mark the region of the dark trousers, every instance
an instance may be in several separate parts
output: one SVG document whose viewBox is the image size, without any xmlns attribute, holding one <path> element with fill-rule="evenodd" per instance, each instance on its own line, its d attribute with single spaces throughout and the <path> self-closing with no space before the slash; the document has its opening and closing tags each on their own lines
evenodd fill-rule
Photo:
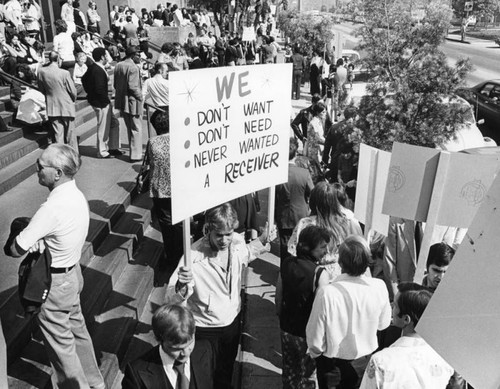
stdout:
<svg viewBox="0 0 500 389">
<path fill-rule="evenodd" d="M 210 341 L 214 350 L 216 361 L 216 368 L 214 376 L 214 388 L 219 389 L 231 389 L 231 384 L 234 365 L 237 354 L 241 329 L 240 313 L 229 326 L 222 327 L 196 327 L 195 337 L 196 341 L 204 339 Z"/>
<path fill-rule="evenodd" d="M 334 358 L 330 358 L 323 356 L 316 358 L 317 375 L 318 385 L 319 389 L 330 389 L 331 387 L 335 387 L 335 389 L 354 389 L 357 387 L 358 379 L 357 373 L 351 364 L 351 360 L 346 360 Z M 340 383 L 335 384 L 329 383 L 329 375 L 334 376 L 338 375 L 338 370 L 340 370 Z"/>
<path fill-rule="evenodd" d="M 178 263 L 183 254 L 183 232 L 182 223 L 178 223 L 173 225 L 171 223 L 171 198 L 153 198 L 153 211 L 158 221 L 162 235 L 165 255 L 166 255 L 166 263 L 161 265 L 171 264 L 174 268 Z"/>
<path fill-rule="evenodd" d="M 302 72 L 300 71 L 294 71 L 293 73 L 292 86 L 292 99 L 294 98 L 298 100 L 299 99 L 300 99 L 301 92 L 300 90 L 301 84 Z"/>
</svg>

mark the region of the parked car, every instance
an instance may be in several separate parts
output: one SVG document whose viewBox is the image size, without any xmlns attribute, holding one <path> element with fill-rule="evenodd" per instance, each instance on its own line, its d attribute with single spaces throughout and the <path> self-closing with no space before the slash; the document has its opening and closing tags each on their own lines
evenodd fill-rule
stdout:
<svg viewBox="0 0 500 389">
<path fill-rule="evenodd" d="M 343 58 L 354 65 L 354 77 L 355 75 L 354 82 L 358 81 L 366 82 L 369 78 L 370 75 L 368 70 L 361 60 L 360 53 L 357 51 L 349 49 L 342 49 L 342 58 Z"/>
<path fill-rule="evenodd" d="M 473 107 L 476 119 L 477 120 L 484 120 L 485 125 L 480 128 L 484 136 L 490 137 L 500 144 L 500 79 L 485 81 L 471 88 L 463 89 L 459 90 L 457 93 L 470 103 Z"/>
</svg>

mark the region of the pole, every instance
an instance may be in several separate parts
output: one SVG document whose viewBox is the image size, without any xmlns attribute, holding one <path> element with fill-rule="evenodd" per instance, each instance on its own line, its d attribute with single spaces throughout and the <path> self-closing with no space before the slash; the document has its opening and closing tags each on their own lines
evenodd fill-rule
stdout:
<svg viewBox="0 0 500 389">
<path fill-rule="evenodd" d="M 186 218 L 188 219 L 183 220 L 183 236 L 184 258 L 184 266 L 189 269 L 191 269 L 192 265 L 191 250 L 191 243 L 190 222 L 190 218 Z"/>
<path fill-rule="evenodd" d="M 268 202 L 268 229 L 267 233 L 269 237 L 274 225 L 275 200 L 275 186 L 273 186 L 269 188 L 268 195 L 269 195 Z"/>
</svg>

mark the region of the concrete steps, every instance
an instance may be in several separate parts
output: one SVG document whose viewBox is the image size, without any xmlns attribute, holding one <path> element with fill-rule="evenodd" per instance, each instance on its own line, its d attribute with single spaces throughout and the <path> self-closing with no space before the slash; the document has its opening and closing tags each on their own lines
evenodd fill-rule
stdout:
<svg viewBox="0 0 500 389">
<path fill-rule="evenodd" d="M 89 233 L 90 241 L 87 242 L 81 261 L 85 285 L 81 295 L 82 307 L 106 383 L 110 388 L 120 373 L 121 363 L 141 317 L 145 309 L 152 290 L 156 263 L 162 252 L 162 243 L 144 236 L 149 230 L 151 201 L 146 195 L 134 196 L 131 205 L 125 206 L 127 202 L 125 198 L 106 215 L 110 231 L 96 250 L 91 250 L 103 232 Z M 32 323 L 28 322 L 24 325 L 29 334 L 27 343 L 18 357 L 10 356 L 9 360 L 14 360 L 9 365 L 9 388 L 49 388 L 51 370 L 36 332 L 32 330 Z M 11 328 L 2 315 L 3 328 Z M 95 223 L 95 228 L 101 225 L 101 230 L 107 230 L 103 223 Z M 6 332 L 8 348 L 13 346 Z M 131 168 L 129 174 L 135 178 L 135 170 Z M 109 198 L 113 195 L 109 193 L 105 197 Z"/>
</svg>

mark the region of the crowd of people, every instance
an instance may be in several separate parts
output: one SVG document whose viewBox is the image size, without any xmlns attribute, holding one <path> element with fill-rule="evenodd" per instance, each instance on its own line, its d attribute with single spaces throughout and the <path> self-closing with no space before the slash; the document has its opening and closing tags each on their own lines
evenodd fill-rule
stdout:
<svg viewBox="0 0 500 389">
<path fill-rule="evenodd" d="M 246 232 L 258 228 L 255 218 L 259 200 L 251 194 L 213 208 L 196 217 L 201 225 L 190 251 L 192 266 L 184 266 L 182 225 L 172 224 L 170 171 L 169 72 L 209 67 L 276 62 L 279 48 L 267 29 L 267 12 L 255 11 L 256 40 L 244 43 L 239 33 L 224 30 L 216 37 L 209 14 L 161 4 L 154 11 L 141 10 L 141 16 L 126 6 L 114 6 L 110 16 L 113 28 L 101 39 L 98 10 L 91 0 L 86 17 L 79 9 L 79 1 L 65 0 L 56 24 L 57 34 L 46 64 L 38 38 L 39 28 L 13 25 L 7 41 L 0 36 L 4 71 L 36 85 L 45 96 L 47 113 L 54 141 L 37 159 L 38 182 L 51 193 L 23 231 L 12 230 L 4 251 L 14 257 L 47 250 L 52 254 L 52 287 L 37 316 L 55 375 L 55 383 L 62 387 L 105 388 L 105 383 L 94 356 L 94 352 L 81 310 L 79 296 L 84 283 L 78 262 L 88 229 L 89 213 L 87 202 L 73 180 L 81 165 L 74 124 L 76 99 L 81 96 L 92 106 L 97 118 L 96 157 L 105 159 L 120 156 L 119 123 L 112 109 L 107 72 L 114 71 L 115 109 L 119 110 L 127 129 L 130 162 L 142 162 L 150 167 L 149 194 L 155 204 L 152 211 L 162 233 L 164 248 L 163 264 L 173 271 L 163 305 L 153 315 L 152 326 L 158 345 L 124 368 L 123 388 L 149 388 L 158 387 L 214 389 L 230 389 L 241 332 L 241 293 L 243 269 L 257 256 L 270 250 L 269 242 L 277 238 L 274 229 L 265 227 L 260 235 Z M 339 57 L 334 66 L 316 53 L 307 60 L 296 45 L 288 59 L 293 65 L 292 96 L 298 99 L 304 76 L 308 72 L 312 102 L 291 121 L 288 181 L 276 187 L 276 220 L 280 251 L 280 268 L 275 301 L 280 323 L 283 367 L 282 380 L 284 389 L 320 388 L 357 388 L 361 378 L 351 364 L 352 360 L 372 355 L 361 381 L 361 388 L 465 388 L 466 383 L 415 331 L 415 327 L 447 269 L 465 231 L 446 227 L 436 232 L 427 261 L 427 274 L 424 280 L 414 279 L 422 236 L 421 223 L 391 217 L 388 237 L 376 235 L 366 242 L 362 226 L 354 217 L 358 146 L 351 137 L 357 110 L 348 103 L 353 79 L 352 66 Z M 147 29 L 152 26 L 196 26 L 186 42 L 164 43 L 156 62 L 152 64 Z M 149 139 L 143 156 L 142 123 L 145 103 L 154 110 L 150 120 L 157 134 Z"/>
</svg>

